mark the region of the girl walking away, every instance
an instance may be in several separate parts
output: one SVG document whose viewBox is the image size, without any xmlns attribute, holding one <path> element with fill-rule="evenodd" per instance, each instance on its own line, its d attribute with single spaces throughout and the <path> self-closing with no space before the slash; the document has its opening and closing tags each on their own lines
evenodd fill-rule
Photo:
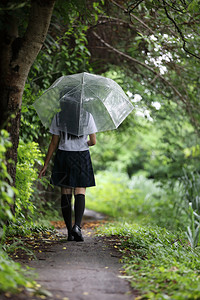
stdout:
<svg viewBox="0 0 200 300">
<path fill-rule="evenodd" d="M 81 223 L 85 207 L 85 199 L 86 187 L 95 186 L 95 182 L 92 164 L 89 151 L 89 147 L 96 144 L 96 127 L 92 115 L 89 116 L 87 127 L 88 127 L 88 132 L 92 132 L 88 135 L 76 136 L 59 130 L 57 115 L 54 118 L 50 128 L 50 133 L 53 135 L 49 146 L 44 165 L 39 174 L 39 178 L 45 175 L 46 170 L 54 152 L 56 152 L 51 178 L 51 182 L 53 185 L 61 187 L 61 208 L 63 216 L 68 232 L 68 241 L 84 241 L 81 231 Z M 72 228 L 72 207 L 71 203 L 72 197 L 72 193 L 74 193 L 75 203 L 74 201 L 75 223 Z"/>
</svg>

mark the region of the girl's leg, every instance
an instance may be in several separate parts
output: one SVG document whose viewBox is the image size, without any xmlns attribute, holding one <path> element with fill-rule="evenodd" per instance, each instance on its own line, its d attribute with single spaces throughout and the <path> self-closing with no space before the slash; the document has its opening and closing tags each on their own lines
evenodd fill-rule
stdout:
<svg viewBox="0 0 200 300">
<path fill-rule="evenodd" d="M 84 187 L 76 187 L 74 193 L 76 195 L 81 194 L 85 195 L 86 191 L 86 188 Z"/>
<path fill-rule="evenodd" d="M 73 240 L 73 238 L 71 234 L 72 226 L 72 208 L 71 204 L 72 194 L 72 189 L 70 188 L 61 188 L 61 208 L 63 217 L 68 231 L 68 239 L 69 241 Z"/>
<path fill-rule="evenodd" d="M 83 237 L 81 233 L 81 223 L 85 208 L 85 196 L 86 188 L 77 187 L 74 192 L 75 198 L 74 206 L 75 216 L 75 224 L 72 230 L 72 232 L 76 241 L 82 241 L 84 240 Z"/>
<path fill-rule="evenodd" d="M 75 187 L 75 200 L 74 204 L 75 218 L 75 225 L 79 225 L 77 226 L 81 227 L 81 223 L 85 208 L 85 196 L 86 188 L 77 187 L 76 189 Z"/>
<path fill-rule="evenodd" d="M 72 196 L 72 188 L 68 187 L 70 188 L 61 187 L 61 195 L 64 194 L 71 194 Z"/>
</svg>

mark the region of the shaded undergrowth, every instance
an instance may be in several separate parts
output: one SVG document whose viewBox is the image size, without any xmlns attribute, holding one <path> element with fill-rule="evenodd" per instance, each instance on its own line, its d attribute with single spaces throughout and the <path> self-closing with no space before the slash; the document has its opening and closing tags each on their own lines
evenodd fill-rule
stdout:
<svg viewBox="0 0 200 300">
<path fill-rule="evenodd" d="M 184 235 L 180 233 L 173 233 L 166 229 L 155 226 L 144 226 L 136 224 L 132 224 L 119 222 L 115 222 L 99 227 L 97 231 L 98 235 L 102 236 L 106 236 L 113 241 L 113 239 L 117 242 L 113 245 L 122 253 L 122 262 L 124 266 L 125 276 L 130 281 L 133 288 L 138 290 L 142 294 L 137 299 L 200 299 L 200 255 L 198 249 L 192 250 Z"/>
</svg>

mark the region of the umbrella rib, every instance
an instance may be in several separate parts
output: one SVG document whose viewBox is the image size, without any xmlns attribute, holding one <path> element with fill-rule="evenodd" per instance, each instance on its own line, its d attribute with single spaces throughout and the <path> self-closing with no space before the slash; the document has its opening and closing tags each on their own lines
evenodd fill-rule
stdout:
<svg viewBox="0 0 200 300">
<path fill-rule="evenodd" d="M 99 101 L 103 103 L 104 106 L 109 113 L 109 116 L 112 121 L 113 122 L 115 126 L 117 126 L 110 113 L 108 109 L 104 104 L 102 100 L 96 95 L 95 94 L 90 88 L 91 87 L 87 86 L 89 90 L 93 93 L 95 97 L 99 99 Z M 110 95 L 110 92 L 109 93 Z"/>
<path fill-rule="evenodd" d="M 126 98 L 127 96 L 126 95 L 123 90 L 122 91 L 124 93 L 125 95 L 125 98 L 124 95 L 123 96 L 120 90 L 118 91 L 122 98 L 124 98 L 128 104 L 130 105 L 130 103 L 133 109 L 133 106 L 130 101 Z M 88 90 L 89 88 L 91 92 L 102 102 L 100 98 L 94 94 L 94 93 L 87 84 L 86 84 L 88 88 Z"/>
<path fill-rule="evenodd" d="M 112 117 L 107 107 L 104 105 L 104 106 L 109 113 L 109 116 L 112 121 L 117 128 L 119 125 L 118 126 Z M 96 95 L 95 94 L 86 83 L 88 89 L 93 93 L 95 97 L 99 99 L 99 101 L 100 101 L 104 104 L 102 100 Z M 127 99 L 122 96 L 126 101 L 126 102 L 130 103 L 129 102 Z M 110 95 L 110 92 L 109 93 Z"/>
</svg>

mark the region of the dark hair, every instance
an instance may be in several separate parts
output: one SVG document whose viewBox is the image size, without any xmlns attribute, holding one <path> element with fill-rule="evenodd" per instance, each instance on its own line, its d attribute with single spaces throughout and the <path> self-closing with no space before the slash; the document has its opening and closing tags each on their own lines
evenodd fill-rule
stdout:
<svg viewBox="0 0 200 300">
<path fill-rule="evenodd" d="M 82 137 L 84 136 L 78 136 L 68 133 L 67 134 L 67 139 L 72 139 L 72 140 L 81 138 Z"/>
<path fill-rule="evenodd" d="M 83 135 L 79 136 L 74 135 L 69 133 L 63 132 L 65 131 L 60 131 L 60 136 L 64 141 L 65 139 L 65 137 L 67 133 L 67 137 L 68 141 L 69 139 L 73 140 L 78 139 L 82 137 L 83 137 Z"/>
</svg>

